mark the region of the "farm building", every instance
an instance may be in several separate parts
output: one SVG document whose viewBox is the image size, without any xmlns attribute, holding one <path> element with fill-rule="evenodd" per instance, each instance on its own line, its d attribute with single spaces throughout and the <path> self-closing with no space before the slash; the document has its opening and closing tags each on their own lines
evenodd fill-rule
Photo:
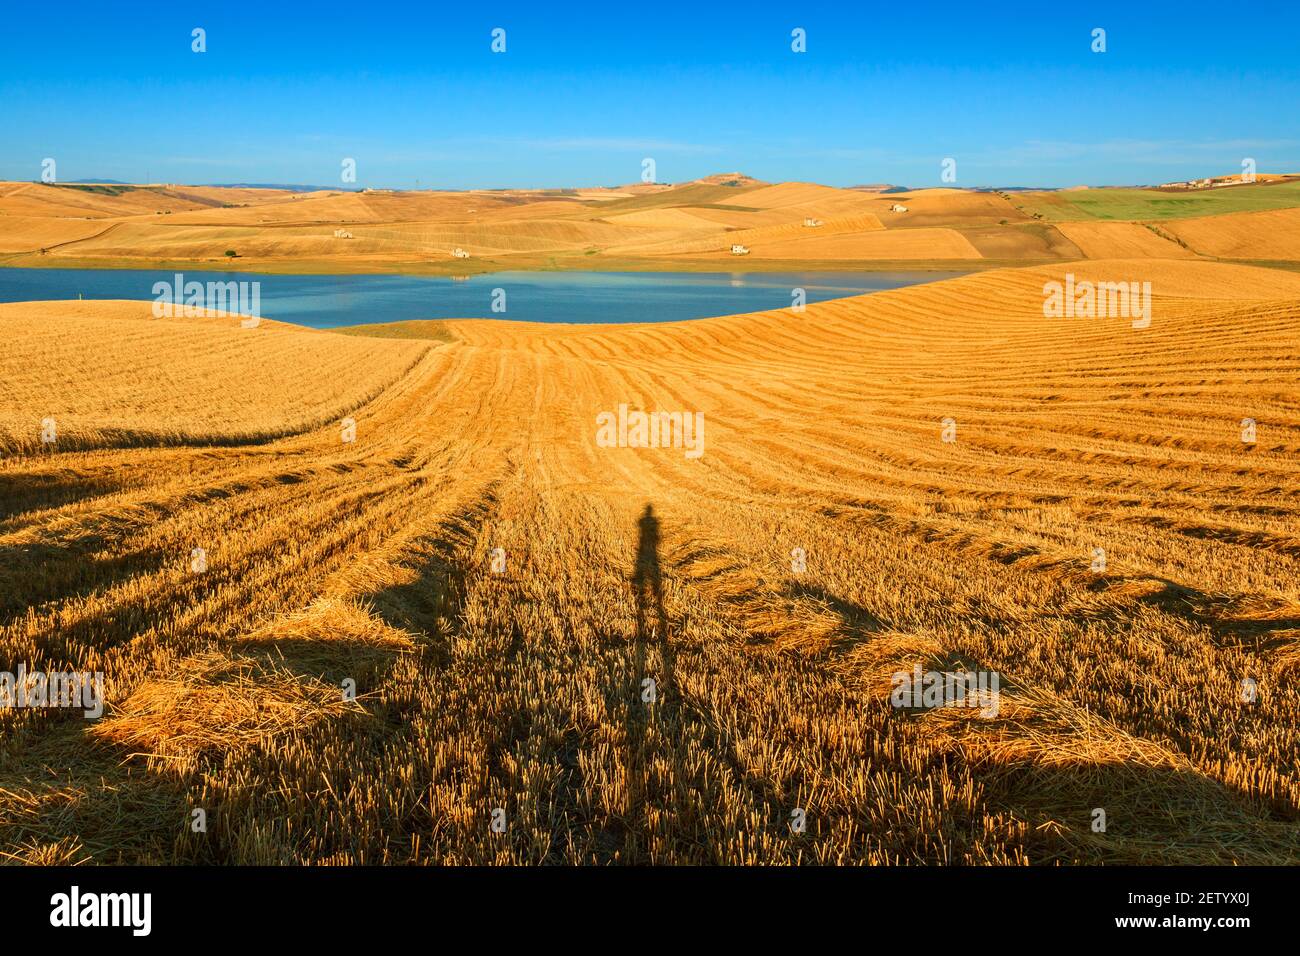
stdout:
<svg viewBox="0 0 1300 956">
<path fill-rule="evenodd" d="M 890 212 L 901 213 L 909 211 L 906 206 L 898 203 L 892 203 L 889 208 Z"/>
<path fill-rule="evenodd" d="M 744 255 L 748 254 L 750 250 L 745 246 L 741 244 L 733 244 L 730 248 L 731 255 Z"/>
</svg>

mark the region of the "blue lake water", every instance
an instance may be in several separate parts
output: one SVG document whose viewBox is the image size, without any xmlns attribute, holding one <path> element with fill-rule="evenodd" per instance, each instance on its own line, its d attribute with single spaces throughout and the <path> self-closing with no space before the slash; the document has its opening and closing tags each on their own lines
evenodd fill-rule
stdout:
<svg viewBox="0 0 1300 956">
<path fill-rule="evenodd" d="M 478 317 L 545 322 L 604 323 L 672 321 L 791 307 L 794 289 L 804 289 L 809 303 L 950 278 L 958 273 L 918 272 L 666 273 L 554 272 L 503 272 L 460 278 L 395 275 L 289 275 L 193 271 L 183 274 L 185 282 L 259 282 L 262 317 L 322 328 L 413 319 Z M 175 271 L 0 268 L 0 302 L 75 299 L 157 299 L 153 286 L 160 281 L 176 284 Z M 504 302 L 505 312 L 493 311 L 493 301 Z"/>
</svg>

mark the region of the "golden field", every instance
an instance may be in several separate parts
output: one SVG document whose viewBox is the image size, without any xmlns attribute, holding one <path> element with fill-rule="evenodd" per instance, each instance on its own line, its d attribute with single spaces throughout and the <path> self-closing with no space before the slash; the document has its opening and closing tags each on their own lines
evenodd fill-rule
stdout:
<svg viewBox="0 0 1300 956">
<path fill-rule="evenodd" d="M 1056 261 L 786 310 L 670 324 L 577 327 L 463 319 L 324 333 L 229 318 L 155 321 L 147 303 L 31 303 L 0 307 L 8 348 L 0 360 L 0 656 L 3 666 L 105 672 L 108 710 L 99 722 L 54 710 L 0 710 L 0 854 L 25 863 L 1300 863 L 1300 495 L 1299 274 L 1204 259 L 1196 223 L 1183 221 L 1191 251 L 1143 226 L 1072 228 L 1014 219 L 995 195 L 916 196 L 917 226 L 891 225 L 887 196 L 810 185 L 692 185 L 691 208 L 659 203 L 670 189 L 549 196 L 418 196 L 423 216 L 400 222 L 387 195 L 279 197 L 223 209 L 207 190 L 176 197 L 171 217 L 86 205 L 97 236 L 52 248 L 48 260 L 215 254 L 230 245 L 289 261 L 331 242 L 356 243 L 355 263 L 438 256 L 446 243 L 481 243 L 499 263 L 644 245 L 640 258 L 713 255 L 727 229 L 746 230 L 754 254 L 851 259 L 853 245 L 898 258 L 922 230 L 946 249 L 1057 249 Z M 1043 318 L 1043 285 L 1069 272 L 1078 279 L 1151 281 L 1153 320 Z M 998 671 L 1000 710 L 900 709 L 890 704 L 891 674 L 914 668 Z M 620 408 L 704 413 L 704 449 L 601 447 L 596 418 Z M 0 187 L 4 215 L 35 217 L 40 188 Z M 47 416 L 61 422 L 57 443 L 39 441 Z M 1242 442 L 1242 419 L 1257 421 L 1257 441 Z M 193 810 L 206 810 L 207 833 L 192 832 Z M 356 239 L 330 240 L 331 216 Z"/>
<path fill-rule="evenodd" d="M 1230 261 L 1297 260 L 1300 229 L 1300 180 L 1267 175 L 1258 182 L 1189 194 L 1156 189 L 1097 189 L 1006 193 L 936 187 L 891 193 L 799 183 L 768 184 L 736 173 L 676 185 L 648 184 L 591 189 L 431 191 L 314 191 L 214 187 L 0 183 L 0 265 L 120 267 L 170 265 L 262 271 L 470 273 L 505 269 L 710 270 L 741 258 L 747 270 L 903 268 L 963 269 L 1128 257 L 1221 259 Z M 750 249 L 744 257 L 730 255 L 733 243 Z"/>
<path fill-rule="evenodd" d="M 0 303 L 0 322 L 11 337 L 4 378 L 0 382 L 0 453 L 35 452 L 43 447 L 40 433 L 29 428 L 32 408 L 55 420 L 59 449 L 132 445 L 257 442 L 322 426 L 377 397 L 417 361 L 423 349 L 386 342 L 356 343 L 289 324 L 260 319 L 255 329 L 243 328 L 239 316 L 154 319 L 151 304 L 132 301 Z M 276 382 L 273 399 L 265 393 L 268 380 Z"/>
</svg>

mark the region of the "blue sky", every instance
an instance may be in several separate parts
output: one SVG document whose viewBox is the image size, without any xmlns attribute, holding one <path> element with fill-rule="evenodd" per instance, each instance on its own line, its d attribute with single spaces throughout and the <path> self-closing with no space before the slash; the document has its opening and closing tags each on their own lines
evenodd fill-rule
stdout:
<svg viewBox="0 0 1300 956">
<path fill-rule="evenodd" d="M 1081 3 L 725 3 L 494 4 L 470 3 L 123 3 L 121 10 L 79 3 L 9 5 L 0 32 L 0 179 L 38 179 L 44 157 L 55 158 L 59 179 L 106 178 L 126 181 L 307 183 L 339 186 L 342 159 L 356 159 L 358 186 L 447 188 L 609 185 L 636 181 L 648 156 L 662 182 L 736 170 L 768 180 L 939 185 L 942 159 L 957 160 L 957 186 L 1056 186 L 1143 183 L 1240 171 L 1243 157 L 1255 158 L 1260 172 L 1300 171 L 1300 4 Z M 791 29 L 806 29 L 807 53 L 791 52 Z M 207 30 L 207 53 L 191 52 L 193 28 Z M 506 30 L 506 53 L 491 53 L 491 30 Z M 1092 30 L 1106 29 L 1106 53 L 1092 53 Z"/>
</svg>

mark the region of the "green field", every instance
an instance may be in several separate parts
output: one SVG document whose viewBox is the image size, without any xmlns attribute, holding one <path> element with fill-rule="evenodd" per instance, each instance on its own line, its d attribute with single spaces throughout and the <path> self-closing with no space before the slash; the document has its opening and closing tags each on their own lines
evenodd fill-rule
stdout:
<svg viewBox="0 0 1300 956">
<path fill-rule="evenodd" d="M 1300 181 L 1271 184 L 1242 185 L 1184 192 L 1131 188 L 1105 188 L 1066 192 L 1025 193 L 1012 195 L 1011 203 L 1028 214 L 1038 213 L 1047 221 L 1106 220 L 1124 221 L 1177 219 L 1231 213 L 1300 207 Z"/>
</svg>

